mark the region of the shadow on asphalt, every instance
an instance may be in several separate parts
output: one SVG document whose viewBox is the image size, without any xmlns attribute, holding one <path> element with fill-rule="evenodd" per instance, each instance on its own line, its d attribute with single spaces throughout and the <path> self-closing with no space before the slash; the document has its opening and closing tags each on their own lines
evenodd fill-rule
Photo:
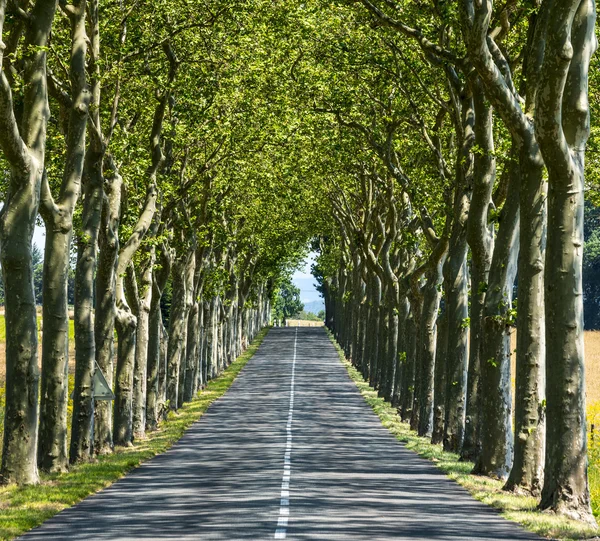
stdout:
<svg viewBox="0 0 600 541">
<path fill-rule="evenodd" d="M 435 466 L 404 448 L 380 423 L 349 378 L 334 349 L 322 328 L 274 328 L 229 389 L 171 450 L 147 462 L 110 487 L 59 514 L 22 538 L 27 540 L 44 539 L 87 539 L 102 540 L 149 539 L 273 539 L 278 519 L 294 339 L 298 336 L 295 388 L 288 539 L 338 540 L 540 540 L 500 517 L 495 510 L 473 500 L 464 489 L 447 479 Z"/>
</svg>

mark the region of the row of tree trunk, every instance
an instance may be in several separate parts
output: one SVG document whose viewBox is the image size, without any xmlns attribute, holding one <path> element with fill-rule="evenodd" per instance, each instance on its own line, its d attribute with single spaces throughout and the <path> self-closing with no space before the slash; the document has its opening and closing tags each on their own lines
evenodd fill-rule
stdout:
<svg viewBox="0 0 600 541">
<path fill-rule="evenodd" d="M 226 190 L 214 188 L 211 170 L 223 143 L 207 155 L 197 139 L 178 140 L 175 128 L 181 121 L 176 109 L 177 75 L 182 64 L 168 37 L 152 47 L 132 79 L 148 77 L 152 82 L 150 107 L 140 107 L 138 90 L 125 96 L 126 66 L 121 62 L 128 39 L 133 8 L 118 5 L 105 6 L 101 14 L 98 0 L 75 0 L 71 3 L 39 0 L 23 8 L 0 0 L 0 35 L 7 20 L 11 46 L 3 58 L 0 51 L 0 149 L 10 165 L 10 179 L 0 214 L 0 257 L 6 294 L 6 400 L 1 476 L 2 483 L 36 484 L 40 471 L 59 472 L 96 454 L 111 453 L 116 445 L 128 445 L 155 428 L 168 412 L 191 400 L 207 381 L 221 373 L 269 321 L 271 291 L 266 287 L 268 273 L 253 278 L 259 257 L 253 249 L 241 248 L 236 227 L 224 205 Z M 40 382 L 38 355 L 38 324 L 32 284 L 32 238 L 39 212 L 46 226 L 43 285 L 43 326 Z M 64 139 L 64 154 L 57 160 L 63 172 L 56 180 L 56 165 L 44 158 L 51 108 L 57 113 L 55 152 Z M 75 343 L 70 345 L 67 288 L 73 243 L 76 249 L 74 320 Z M 75 379 L 70 442 L 67 424 L 69 350 L 75 346 Z M 114 390 L 115 401 L 93 399 L 93 380 L 99 370 Z M 69 49 L 68 59 L 57 59 L 68 79 L 48 68 L 48 43 L 52 31 L 57 56 Z M 139 143 L 131 133 L 139 122 L 147 154 L 142 158 L 130 149 Z M 112 142 L 115 132 L 127 142 L 120 156 Z M 101 56 L 100 42 L 117 47 Z M 13 101 L 13 92 L 23 83 L 24 94 Z M 100 18 L 115 19 L 109 29 Z"/>
<path fill-rule="evenodd" d="M 405 106 L 400 113 L 390 100 L 369 96 L 380 115 L 361 123 L 355 113 L 332 110 L 342 128 L 352 130 L 371 150 L 373 158 L 356 164 L 355 183 L 329 193 L 340 237 L 326 239 L 322 247 L 324 261 L 337 260 L 337 268 L 320 275 L 326 302 L 326 322 L 349 358 L 379 393 L 393 404 L 414 430 L 475 463 L 474 472 L 506 480 L 506 490 L 526 491 L 541 498 L 540 506 L 594 524 L 588 488 L 581 276 L 584 151 L 589 132 L 587 85 L 590 56 L 595 52 L 595 3 L 589 0 L 558 3 L 545 0 L 529 20 L 529 37 L 522 50 L 526 78 L 519 92 L 513 84 L 511 68 L 490 27 L 494 2 L 461 1 L 459 23 L 467 55 L 457 57 L 444 40 L 436 45 L 401 20 L 402 10 L 361 0 L 373 17 L 402 36 L 390 49 L 397 64 L 406 63 L 402 39 L 416 39 L 433 66 L 445 75 L 448 102 L 436 102 L 435 128 L 428 128 L 419 100 L 424 82 L 412 88 L 398 82 Z M 436 205 L 424 195 L 423 181 L 411 178 L 401 166 L 409 160 L 398 128 L 412 124 L 431 151 L 431 161 L 438 170 L 445 212 L 427 212 Z M 497 174 L 497 115 L 511 135 L 512 147 L 501 176 Z M 511 379 L 511 335 L 516 325 L 517 340 L 514 424 Z M 445 117 L 450 115 L 453 131 L 449 146 L 439 137 Z M 517 275 L 518 310 L 512 300 Z"/>
</svg>

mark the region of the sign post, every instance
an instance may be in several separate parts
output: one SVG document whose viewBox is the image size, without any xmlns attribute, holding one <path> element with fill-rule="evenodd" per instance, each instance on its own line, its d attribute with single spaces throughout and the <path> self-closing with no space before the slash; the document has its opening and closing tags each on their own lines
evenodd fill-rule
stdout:
<svg viewBox="0 0 600 541">
<path fill-rule="evenodd" d="M 105 377 L 96 361 L 92 384 L 92 397 L 91 402 L 92 414 L 92 418 L 90 440 L 90 454 L 93 455 L 94 449 L 94 436 L 95 414 L 95 400 L 114 400 L 115 396 L 107 382 Z"/>
<path fill-rule="evenodd" d="M 94 446 L 95 404 L 95 400 L 109 400 L 111 401 L 115 399 L 115 395 L 108 384 L 106 379 L 96 361 L 92 382 L 92 395 L 91 399 L 92 419 L 90 433 L 90 455 L 92 455 Z M 74 396 L 74 390 L 70 396 L 72 400 Z"/>
</svg>

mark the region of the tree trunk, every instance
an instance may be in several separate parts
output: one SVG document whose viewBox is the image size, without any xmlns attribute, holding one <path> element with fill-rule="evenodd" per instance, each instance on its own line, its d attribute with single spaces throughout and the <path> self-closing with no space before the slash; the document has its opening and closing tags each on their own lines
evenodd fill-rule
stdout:
<svg viewBox="0 0 600 541">
<path fill-rule="evenodd" d="M 371 302 L 372 304 L 370 313 L 372 318 L 370 324 L 371 343 L 369 348 L 370 356 L 369 383 L 371 387 L 376 388 L 378 382 L 379 358 L 378 360 L 379 346 L 379 338 L 380 312 L 379 308 L 381 299 L 381 282 L 378 276 L 373 273 L 371 280 L 372 280 L 371 289 Z"/>
<path fill-rule="evenodd" d="M 153 431 L 157 429 L 161 413 L 161 405 L 163 398 L 164 387 L 161 383 L 164 379 L 165 373 L 164 366 L 166 356 L 162 355 L 163 331 L 163 325 L 160 301 L 171 270 L 171 257 L 168 247 L 163 243 L 160 252 L 160 268 L 152 273 L 152 291 L 149 318 L 148 347 L 147 374 L 146 415 L 146 431 Z"/>
<path fill-rule="evenodd" d="M 424 299 L 422 282 L 420 278 L 418 283 L 413 284 L 410 299 L 412 316 L 413 316 L 410 347 L 411 360 L 409 357 L 408 361 L 411 365 L 413 383 L 409 392 L 412 396 L 412 403 L 410 406 L 410 416 L 409 420 L 411 430 L 417 431 L 419 422 L 422 376 L 422 354 L 424 337 L 421 335 L 422 329 L 421 325 L 423 312 Z"/>
<path fill-rule="evenodd" d="M 420 398 L 419 403 L 420 407 L 418 431 L 420 436 L 431 437 L 433 429 L 434 388 L 435 376 L 435 367 L 437 336 L 437 329 L 436 325 L 440 302 L 441 294 L 440 290 L 443 279 L 442 271 L 445 258 L 443 256 L 428 273 L 423 293 L 424 300 L 421 321 L 421 362 L 422 366 Z"/>
<path fill-rule="evenodd" d="M 585 149 L 590 130 L 588 95 L 588 74 L 590 59 L 596 48 L 595 25 L 596 13 L 594 0 L 567 0 L 550 4 L 546 49 L 540 79 L 536 110 L 536 134 L 548 172 L 548 225 L 545 275 L 547 436 L 544 484 L 540 506 L 595 525 L 591 510 L 587 470 L 587 454 L 582 279 L 584 167 Z"/>
<path fill-rule="evenodd" d="M 513 286 L 517 268 L 517 257 L 519 246 L 519 179 L 518 172 L 511 172 L 507 198 L 501 216 L 489 277 L 484 309 L 483 328 L 485 339 L 482 350 L 481 385 L 482 398 L 481 427 L 481 451 L 475 466 L 475 473 L 506 479 L 511 469 L 513 457 L 512 410 L 511 376 L 510 371 L 511 347 L 511 327 L 514 323 L 511 311 Z"/>
<path fill-rule="evenodd" d="M 169 319 L 168 346 L 167 355 L 167 399 L 169 403 L 169 409 L 173 410 L 177 410 L 179 406 L 179 385 L 181 361 L 184 350 L 184 341 L 185 330 L 184 328 L 187 324 L 185 316 L 186 306 L 186 296 L 185 292 L 186 286 L 186 271 L 188 254 L 184 254 L 179 256 L 173 265 L 172 272 L 172 287 L 173 289 L 171 309 Z"/>
<path fill-rule="evenodd" d="M 523 490 L 538 496 L 542 488 L 544 453 L 545 425 L 544 419 L 545 383 L 544 369 L 545 365 L 544 268 L 546 221 L 546 199 L 547 187 L 543 177 L 543 162 L 536 141 L 526 141 L 520 150 L 519 169 L 521 179 L 520 196 L 520 210 L 521 214 L 519 240 L 517 334 L 514 460 L 506 488 L 512 490 Z"/>
<path fill-rule="evenodd" d="M 447 314 L 445 308 L 437 320 L 437 337 L 435 367 L 434 396 L 434 408 L 432 435 L 431 444 L 443 444 L 445 412 L 446 392 L 446 368 L 447 332 Z"/>
<path fill-rule="evenodd" d="M 405 328 L 405 350 L 401 360 L 402 364 L 402 381 L 400 415 L 403 422 L 409 422 L 411 418 L 413 403 L 414 403 L 416 348 L 417 330 L 411 306 L 411 311 L 407 318 Z"/>
<path fill-rule="evenodd" d="M 62 227 L 58 222 L 60 218 L 45 214 L 46 236 L 43 275 L 43 311 L 42 364 L 40 413 L 38 443 L 38 465 L 42 471 L 53 472 L 63 472 L 67 470 L 67 412 L 68 390 L 68 343 L 69 321 L 67 293 L 72 227 Z"/>
<path fill-rule="evenodd" d="M 100 115 L 101 83 L 99 59 L 100 53 L 100 44 L 98 10 L 98 0 L 93 0 L 89 3 L 90 55 L 88 66 L 91 82 L 91 108 L 88 122 L 94 123 L 95 129 L 90 129 L 90 142 L 85 157 L 83 173 L 83 203 L 81 232 L 77 235 L 78 254 L 75 275 L 74 323 L 75 341 L 75 377 L 73 397 L 73 412 L 69 460 L 71 464 L 87 461 L 93 451 L 92 430 L 94 421 L 93 398 L 93 377 L 95 368 L 96 348 L 94 314 L 95 276 L 98 253 L 98 237 L 101 224 L 104 199 L 104 190 L 103 161 L 105 153 L 105 147 L 101 131 Z M 81 59 L 85 65 L 85 55 Z"/>
<path fill-rule="evenodd" d="M 465 411 L 468 357 L 468 279 L 466 226 L 470 204 L 470 185 L 472 154 L 474 114 L 472 100 L 468 95 L 461 99 L 461 129 L 458 134 L 461 138 L 461 146 L 457 152 L 452 230 L 450 238 L 448 255 L 443 269 L 446 300 L 447 324 L 446 394 L 444 432 L 444 450 L 460 453 L 464 436 Z"/>
<path fill-rule="evenodd" d="M 92 449 L 91 432 L 93 420 L 92 383 L 95 366 L 95 343 L 93 310 L 94 306 L 94 274 L 96 265 L 98 233 L 100 226 L 103 200 L 102 151 L 94 139 L 87 153 L 83 179 L 83 205 L 81 234 L 77 237 L 78 253 L 75 275 L 74 325 L 75 337 L 75 377 L 71 439 L 69 453 L 69 462 L 73 464 L 89 460 Z"/>
<path fill-rule="evenodd" d="M 191 272 L 191 279 L 188 285 L 190 289 L 188 301 L 187 329 L 186 336 L 187 340 L 186 351 L 186 373 L 185 377 L 183 401 L 188 402 L 192 400 L 197 389 L 198 359 L 199 311 L 199 302 L 197 298 L 197 281 L 194 266 Z M 200 261 L 194 263 L 200 265 Z M 234 331 L 236 337 L 238 332 Z"/>
<path fill-rule="evenodd" d="M 137 319 L 130 310 L 126 310 L 119 306 L 116 313 L 115 324 L 118 339 L 117 350 L 117 360 L 115 384 L 114 427 L 114 444 L 122 446 L 131 445 L 133 436 L 132 417 L 133 395 L 133 375 L 136 351 L 136 337 Z M 133 270 L 129 266 L 127 274 L 128 287 L 132 287 L 131 281 L 136 279 L 131 277 Z"/>
<path fill-rule="evenodd" d="M 136 344 L 133 378 L 133 404 L 132 408 L 133 436 L 134 440 L 145 438 L 147 394 L 148 367 L 150 332 L 150 314 L 153 290 L 153 270 L 155 262 L 155 246 L 150 246 L 147 250 L 147 259 L 141 269 L 140 278 L 141 287 L 137 313 Z"/>
<path fill-rule="evenodd" d="M 38 482 L 37 454 L 38 392 L 39 374 L 37 349 L 38 343 L 35 299 L 33 287 L 32 241 L 37 214 L 45 157 L 46 129 L 50 116 L 46 80 L 46 51 L 57 2 L 37 0 L 30 12 L 25 32 L 24 55 L 20 69 L 20 114 L 16 116 L 11 88 L 5 73 L 0 78 L 0 147 L 10 167 L 10 177 L 3 206 L 0 212 L 0 254 L 5 292 L 6 356 L 6 386 L 2 464 L 0 468 L 1 483 L 33 484 Z M 0 4 L 0 35 L 4 24 L 6 5 L 4 0 Z M 3 62 L 4 47 L 0 53 L 0 66 Z"/>
<path fill-rule="evenodd" d="M 455 453 L 460 451 L 464 435 L 468 348 L 467 333 L 468 303 L 468 282 L 466 258 L 466 243 L 463 238 L 456 244 L 451 246 L 448 259 L 445 265 L 445 285 L 448 321 L 446 391 L 444 438 L 444 449 Z"/>
<path fill-rule="evenodd" d="M 41 392 L 38 446 L 38 464 L 41 470 L 49 472 L 62 472 L 67 470 L 68 345 L 69 323 L 67 289 L 70 266 L 70 253 L 73 225 L 73 215 L 80 190 L 85 150 L 86 125 L 90 95 L 87 87 L 85 64 L 87 38 L 85 28 L 86 1 L 80 0 L 73 4 L 73 12 L 71 16 L 72 36 L 72 48 L 70 64 L 71 85 L 73 93 L 66 136 L 66 157 L 60 194 L 56 204 L 52 197 L 46 177 L 43 181 L 40 211 L 46 225 L 46 236 L 43 275 L 43 322 Z"/>
<path fill-rule="evenodd" d="M 5 291 L 6 355 L 6 399 L 4 417 L 4 434 L 1 476 L 3 483 L 35 484 L 39 481 L 37 466 L 38 390 L 39 376 L 37 348 L 38 344 L 35 297 L 33 287 L 32 240 L 37 212 L 39 178 L 42 172 L 34 166 L 27 177 L 19 178 L 15 182 L 19 187 L 12 199 L 2 208 L 0 226 L 0 253 Z"/>
<path fill-rule="evenodd" d="M 401 406 L 403 382 L 406 375 L 405 371 L 406 349 L 406 333 L 407 323 L 410 311 L 410 305 L 407 297 L 401 294 L 400 298 L 398 312 L 398 328 L 397 337 L 396 356 L 395 360 L 396 364 L 394 387 L 392 399 L 392 406 L 397 408 Z"/>
<path fill-rule="evenodd" d="M 496 163 L 494 151 L 493 128 L 493 109 L 486 100 L 479 79 L 473 85 L 473 99 L 475 114 L 475 143 L 477 150 L 474 155 L 473 189 L 467 224 L 467 238 L 471 252 L 471 293 L 470 334 L 465 423 L 465 435 L 461 453 L 462 458 L 473 461 L 481 451 L 479 414 L 481 409 L 480 382 L 482 349 L 485 338 L 483 331 L 483 313 L 489 273 L 494 247 L 493 225 L 488 225 L 488 215 L 496 174 Z"/>
<path fill-rule="evenodd" d="M 186 264 L 184 270 L 184 310 L 182 316 L 183 320 L 181 323 L 182 328 L 180 362 L 178 389 L 177 397 L 178 397 L 177 409 L 181 407 L 185 401 L 185 380 L 188 375 L 187 357 L 187 344 L 188 318 L 193 299 L 193 284 L 195 265 L 195 253 L 191 252 L 187 257 Z M 224 352 L 227 350 L 225 342 L 223 341 Z"/>
<path fill-rule="evenodd" d="M 112 389 L 114 368 L 113 362 L 114 348 L 116 270 L 119 247 L 118 230 L 120 218 L 122 179 L 117 171 L 113 169 L 105 186 L 107 196 L 103 205 L 101 226 L 99 233 L 99 253 L 96 280 L 95 327 L 96 353 L 97 366 L 102 372 L 108 384 Z M 97 401 L 95 405 L 94 452 L 101 455 L 111 453 L 113 449 L 112 418 L 112 403 L 108 401 Z"/>
</svg>

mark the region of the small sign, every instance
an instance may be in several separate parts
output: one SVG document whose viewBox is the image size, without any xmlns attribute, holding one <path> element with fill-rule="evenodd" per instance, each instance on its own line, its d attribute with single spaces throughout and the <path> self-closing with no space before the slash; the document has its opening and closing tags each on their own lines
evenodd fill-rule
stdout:
<svg viewBox="0 0 600 541">
<path fill-rule="evenodd" d="M 96 363 L 96 367 L 94 373 L 92 385 L 92 395 L 94 399 L 99 400 L 114 400 L 115 396 L 107 382 L 104 375 Z M 72 400 L 74 397 L 74 390 L 70 396 Z"/>
<path fill-rule="evenodd" d="M 96 364 L 96 368 L 94 374 L 92 387 L 93 391 L 93 397 L 97 400 L 114 400 L 115 396 L 107 382 L 100 368 Z"/>
</svg>

